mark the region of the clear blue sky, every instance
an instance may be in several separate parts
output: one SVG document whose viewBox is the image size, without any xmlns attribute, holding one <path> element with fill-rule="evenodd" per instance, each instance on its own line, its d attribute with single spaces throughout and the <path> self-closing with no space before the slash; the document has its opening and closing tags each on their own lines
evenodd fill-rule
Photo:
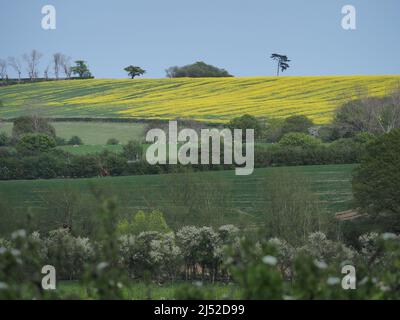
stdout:
<svg viewBox="0 0 400 320">
<path fill-rule="evenodd" d="M 268 58 L 272 52 L 287 54 L 293 63 L 285 75 L 400 74 L 400 0 L 291 0 L 281 1 L 259 0 L 48 0 L 0 0 L 0 58 L 19 56 L 34 48 L 44 53 L 42 68 L 53 52 L 62 52 L 76 59 L 87 60 L 93 74 L 99 78 L 118 78 L 125 77 L 124 67 L 130 64 L 139 65 L 148 71 L 145 77 L 156 78 L 166 76 L 164 71 L 168 66 L 189 64 L 200 60 L 225 68 L 234 76 L 274 75 L 276 65 Z M 355 5 L 357 12 L 357 31 L 344 31 L 341 26 L 341 7 L 347 4 Z M 57 30 L 47 32 L 41 28 L 41 7 L 47 4 L 54 5 L 57 11 Z"/>
</svg>

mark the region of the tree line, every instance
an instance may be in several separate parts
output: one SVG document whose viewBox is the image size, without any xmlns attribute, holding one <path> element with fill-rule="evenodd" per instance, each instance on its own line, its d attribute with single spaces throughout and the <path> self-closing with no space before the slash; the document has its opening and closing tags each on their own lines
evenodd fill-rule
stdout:
<svg viewBox="0 0 400 320">
<path fill-rule="evenodd" d="M 58 52 L 53 54 L 49 62 L 45 66 L 42 71 L 39 66 L 43 59 L 44 55 L 35 49 L 30 52 L 23 54 L 21 58 L 12 56 L 5 59 L 0 59 L 0 79 L 4 82 L 9 80 L 8 71 L 10 67 L 13 70 L 17 76 L 18 83 L 26 79 L 32 81 L 40 79 L 49 80 L 51 72 L 54 76 L 54 79 L 59 79 L 63 76 L 64 79 L 71 79 L 74 74 L 79 78 L 91 78 L 92 76 L 87 64 L 84 60 L 76 60 L 73 65 L 70 57 L 64 54 Z M 24 73 L 27 77 L 23 77 Z"/>
</svg>

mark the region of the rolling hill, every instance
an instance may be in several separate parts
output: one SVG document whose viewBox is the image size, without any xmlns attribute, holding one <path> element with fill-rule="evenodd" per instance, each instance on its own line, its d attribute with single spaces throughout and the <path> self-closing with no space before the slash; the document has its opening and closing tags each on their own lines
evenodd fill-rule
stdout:
<svg viewBox="0 0 400 320">
<path fill-rule="evenodd" d="M 260 117 L 286 117 L 293 114 L 303 114 L 309 116 L 317 123 L 326 123 L 331 119 L 334 109 L 344 101 L 355 98 L 360 88 L 367 88 L 370 96 L 382 96 L 388 93 L 392 87 L 400 82 L 400 75 L 392 76 L 333 76 L 229 78 L 173 79 L 102 79 L 59 81 L 51 81 L 0 87 L 0 100 L 3 104 L 0 108 L 0 118 L 11 118 L 34 111 L 44 116 L 63 118 L 88 117 L 93 118 L 171 119 L 178 118 L 192 118 L 196 120 L 212 122 L 225 122 L 234 117 L 247 113 Z"/>
</svg>

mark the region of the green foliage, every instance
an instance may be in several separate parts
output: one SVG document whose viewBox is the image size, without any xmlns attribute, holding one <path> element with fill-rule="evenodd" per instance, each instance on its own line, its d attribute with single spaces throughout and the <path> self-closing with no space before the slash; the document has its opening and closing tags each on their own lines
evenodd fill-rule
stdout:
<svg viewBox="0 0 400 320">
<path fill-rule="evenodd" d="M 43 153 L 49 151 L 57 145 L 54 139 L 44 134 L 27 134 L 22 137 L 18 142 L 16 146 L 17 151 L 22 154 L 27 155 L 31 155 Z"/>
<path fill-rule="evenodd" d="M 0 299 L 14 300 L 17 299 L 40 299 L 47 296 L 41 288 L 41 282 L 42 276 L 40 273 L 44 261 L 40 251 L 40 244 L 33 236 L 28 236 L 25 230 L 19 230 L 12 233 L 10 241 L 0 240 Z"/>
<path fill-rule="evenodd" d="M 125 68 L 124 69 L 133 80 L 135 77 L 143 75 L 143 74 L 147 72 L 141 68 L 137 66 L 129 65 L 131 66 L 129 66 Z"/>
<path fill-rule="evenodd" d="M 285 119 L 282 126 L 282 133 L 283 135 L 287 133 L 296 132 L 308 134 L 308 129 L 312 127 L 313 123 L 311 119 L 310 120 L 307 116 L 301 115 L 294 115 Z"/>
<path fill-rule="evenodd" d="M 333 135 L 337 138 L 345 138 L 354 137 L 357 133 L 364 132 L 375 134 L 382 134 L 387 133 L 393 129 L 400 128 L 400 91 L 397 89 L 387 96 L 379 98 L 373 97 L 368 97 L 355 100 L 346 103 L 337 109 L 333 123 Z"/>
<path fill-rule="evenodd" d="M 68 229 L 59 229 L 50 232 L 48 237 L 45 240 L 45 246 L 48 258 L 47 260 L 49 264 L 55 267 L 57 271 L 57 276 L 59 280 L 63 280 L 80 279 L 83 274 L 85 265 L 94 258 L 94 250 L 88 238 L 75 237 L 70 233 Z"/>
<path fill-rule="evenodd" d="M 71 68 L 71 72 L 79 76 L 79 78 L 91 78 L 92 76 L 92 75 L 85 61 L 81 60 L 77 60 L 76 62 L 75 60 L 75 66 L 72 66 Z"/>
<path fill-rule="evenodd" d="M 254 129 L 254 135 L 255 139 L 260 138 L 262 133 L 262 128 L 261 124 L 259 120 L 253 116 L 246 114 L 242 116 L 237 118 L 232 119 L 228 124 L 228 128 L 232 130 L 236 129 L 240 129 L 243 130 L 243 137 L 245 137 L 245 130 L 248 129 Z"/>
<path fill-rule="evenodd" d="M 307 134 L 303 133 L 299 133 L 293 132 L 295 133 L 288 133 L 286 134 L 280 139 L 279 144 L 283 146 L 295 147 L 310 148 L 317 146 L 321 143 L 321 141 Z"/>
<path fill-rule="evenodd" d="M 11 138 L 4 132 L 0 132 L 0 147 L 7 146 L 11 144 Z"/>
<path fill-rule="evenodd" d="M 147 213 L 142 211 L 138 211 L 131 220 L 124 219 L 118 223 L 117 228 L 117 232 L 120 234 L 130 234 L 137 235 L 142 232 L 153 231 L 163 233 L 167 233 L 171 231 L 167 224 L 165 220 L 162 212 L 158 211 L 154 211 Z"/>
<path fill-rule="evenodd" d="M 119 143 L 119 141 L 115 138 L 111 138 L 107 140 L 106 144 L 109 145 L 118 145 Z"/>
<path fill-rule="evenodd" d="M 134 140 L 136 141 L 130 141 L 125 145 L 123 147 L 123 151 L 122 153 L 124 157 L 130 161 L 138 161 L 142 160 L 143 156 L 143 148 L 142 144 L 138 141 Z"/>
<path fill-rule="evenodd" d="M 269 205 L 265 208 L 266 232 L 269 237 L 277 237 L 285 240 L 292 244 L 300 244 L 305 242 L 307 235 L 313 232 L 320 231 L 326 232 L 330 229 L 331 215 L 320 204 L 320 200 L 311 189 L 311 184 L 305 175 L 283 172 L 278 172 L 271 175 L 265 182 L 264 194 L 265 200 Z"/>
<path fill-rule="evenodd" d="M 68 144 L 71 145 L 82 145 L 84 144 L 81 138 L 77 136 L 73 136 L 69 139 Z"/>
<path fill-rule="evenodd" d="M 205 77 L 233 77 L 226 70 L 217 68 L 217 67 L 210 65 L 200 61 L 193 64 L 180 67 L 175 66 L 170 68 L 166 70 L 167 77 L 171 78 L 190 77 L 194 78 Z"/>
<path fill-rule="evenodd" d="M 21 116 L 23 117 L 16 118 L 13 123 L 12 136 L 17 139 L 24 135 L 29 134 L 33 134 L 38 133 L 47 135 L 53 138 L 56 136 L 54 127 L 49 123 L 47 119 L 35 116 Z"/>
<path fill-rule="evenodd" d="M 374 142 L 367 146 L 367 153 L 360 166 L 355 172 L 353 180 L 353 186 L 354 196 L 357 204 L 361 209 L 361 211 L 368 213 L 375 223 L 383 224 L 386 230 L 400 231 L 400 133 L 400 129 L 396 129 L 387 134 L 380 137 Z"/>
</svg>

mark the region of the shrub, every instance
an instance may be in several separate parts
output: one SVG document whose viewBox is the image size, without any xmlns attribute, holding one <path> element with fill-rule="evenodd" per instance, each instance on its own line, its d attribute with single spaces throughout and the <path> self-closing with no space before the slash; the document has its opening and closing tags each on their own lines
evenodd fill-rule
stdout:
<svg viewBox="0 0 400 320">
<path fill-rule="evenodd" d="M 143 156 L 143 148 L 142 144 L 138 141 L 130 141 L 125 145 L 123 147 L 123 151 L 122 153 L 124 157 L 130 161 L 135 162 L 142 160 Z"/>
<path fill-rule="evenodd" d="M 7 146 L 11 144 L 11 139 L 6 133 L 2 132 L 0 134 L 0 147 L 5 146 Z"/>
<path fill-rule="evenodd" d="M 47 152 L 56 146 L 55 140 L 52 138 L 44 134 L 27 134 L 21 138 L 18 142 L 16 146 L 17 151 L 22 154 L 27 155 L 32 155 Z"/>
<path fill-rule="evenodd" d="M 308 134 L 308 130 L 313 126 L 313 122 L 307 117 L 303 115 L 294 115 L 285 119 L 282 126 L 282 134 L 284 135 L 288 133 L 291 133 L 296 132 L 301 133 Z"/>
<path fill-rule="evenodd" d="M 28 134 L 41 134 L 46 135 L 50 137 L 55 138 L 56 135 L 54 127 L 51 125 L 47 119 L 35 116 L 23 116 L 14 120 L 13 124 L 12 135 L 14 138 L 18 139 L 22 136 Z"/>
<path fill-rule="evenodd" d="M 83 142 L 81 138 L 77 136 L 72 136 L 68 142 L 69 145 L 83 145 Z"/>
<path fill-rule="evenodd" d="M 111 138 L 107 140 L 106 144 L 109 145 L 118 145 L 119 143 L 119 141 L 118 140 L 114 138 Z"/>
<path fill-rule="evenodd" d="M 67 145 L 67 143 L 66 139 L 62 138 L 57 136 L 55 139 L 55 141 L 57 145 L 58 146 L 62 146 Z"/>
<path fill-rule="evenodd" d="M 400 129 L 396 129 L 387 134 L 380 137 L 374 142 L 368 145 L 366 151 L 366 155 L 360 166 L 355 172 L 353 179 L 353 190 L 356 203 L 364 213 L 368 213 L 370 218 L 375 226 L 380 225 L 386 230 L 396 232 L 400 232 L 400 146 Z"/>
<path fill-rule="evenodd" d="M 287 133 L 280 139 L 279 144 L 283 146 L 295 147 L 310 148 L 317 146 L 321 143 L 321 141 L 307 134 L 301 133 Z"/>
<path fill-rule="evenodd" d="M 166 70 L 167 76 L 171 78 L 188 77 L 232 77 L 226 70 L 217 68 L 217 67 L 207 64 L 203 62 L 197 62 L 191 65 L 187 65 L 182 67 L 171 67 Z"/>
<path fill-rule="evenodd" d="M 248 129 L 253 129 L 254 131 L 254 135 L 256 139 L 261 137 L 262 131 L 262 127 L 258 119 L 253 116 L 247 114 L 243 115 L 243 116 L 232 119 L 228 124 L 228 128 L 232 130 L 232 131 L 235 129 L 239 129 L 243 130 L 242 135 L 243 133 L 243 139 L 245 139 L 245 130 Z"/>
<path fill-rule="evenodd" d="M 70 234 L 68 229 L 60 229 L 49 232 L 49 237 L 45 239 L 45 243 L 49 264 L 53 265 L 56 268 L 58 277 L 65 280 L 78 279 L 83 276 L 84 268 L 85 264 L 91 261 L 94 255 L 94 250 L 88 238 L 75 237 Z"/>
<path fill-rule="evenodd" d="M 117 228 L 117 232 L 120 234 L 130 234 L 137 235 L 142 232 L 154 231 L 161 233 L 168 233 L 171 231 L 167 224 L 165 220 L 162 212 L 158 211 L 154 211 L 147 213 L 142 211 L 138 211 L 131 220 L 124 219 L 118 223 Z"/>
</svg>

